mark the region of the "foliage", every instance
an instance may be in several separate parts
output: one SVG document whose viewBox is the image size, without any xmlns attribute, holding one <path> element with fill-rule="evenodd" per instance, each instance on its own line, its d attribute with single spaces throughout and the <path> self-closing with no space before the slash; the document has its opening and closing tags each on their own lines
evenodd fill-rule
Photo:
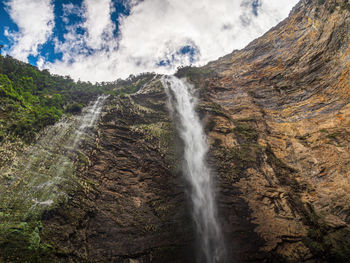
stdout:
<svg viewBox="0 0 350 263">
<path fill-rule="evenodd" d="M 238 140 L 242 143 L 253 143 L 257 142 L 258 137 L 258 133 L 256 129 L 254 127 L 247 123 L 243 122 L 236 122 L 235 125 L 234 132 L 237 137 Z"/>
<path fill-rule="evenodd" d="M 150 73 L 143 73 L 137 76 L 131 75 L 125 80 L 123 80 L 119 79 L 115 84 L 116 87 L 113 90 L 112 95 L 121 95 L 130 94 L 134 93 L 138 91 L 145 85 L 152 80 L 155 75 L 156 74 Z"/>
<path fill-rule="evenodd" d="M 83 105 L 76 102 L 72 103 L 67 105 L 65 111 L 66 109 L 66 113 L 67 112 L 74 114 L 80 113 L 82 111 Z"/>
<path fill-rule="evenodd" d="M 30 262 L 50 262 L 50 253 L 53 249 L 51 245 L 43 242 L 40 237 L 40 233 L 42 227 L 41 220 L 36 223 L 18 222 L 11 225 L 0 224 L 0 230 L 2 235 L 0 237 L 0 249 L 2 250 L 2 254 L 0 256 L 0 261 L 5 259 L 5 262 L 23 262 L 22 259 L 26 259 Z"/>
<path fill-rule="evenodd" d="M 178 67 L 177 71 L 175 74 L 176 77 L 181 78 L 187 77 L 185 78 L 192 80 L 197 80 L 204 76 L 210 76 L 214 73 L 210 68 L 206 67 L 196 67 L 188 66 L 184 66 L 182 67 Z"/>
<path fill-rule="evenodd" d="M 116 95 L 124 93 L 129 94 L 133 93 L 140 89 L 145 83 L 153 78 L 154 74 L 146 73 L 136 76 L 131 75 L 128 79 L 111 82 L 105 82 L 93 84 L 89 82 L 75 81 L 68 76 L 51 75 L 47 70 L 41 70 L 31 65 L 19 61 L 9 56 L 4 57 L 0 55 L 0 141 L 7 136 L 14 137 L 18 136 L 29 142 L 35 138 L 35 134 L 45 126 L 53 124 L 58 121 L 65 112 L 73 114 L 79 113 L 83 107 L 100 94 L 109 94 Z"/>
</svg>

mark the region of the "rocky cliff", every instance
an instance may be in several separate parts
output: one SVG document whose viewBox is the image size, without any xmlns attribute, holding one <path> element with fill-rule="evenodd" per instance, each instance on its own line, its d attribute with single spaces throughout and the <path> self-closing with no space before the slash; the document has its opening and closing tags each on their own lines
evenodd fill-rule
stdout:
<svg viewBox="0 0 350 263">
<path fill-rule="evenodd" d="M 321 1 L 301 0 L 287 19 L 242 50 L 236 51 L 201 68 L 184 67 L 176 73 L 195 85 L 200 101 L 198 109 L 203 120 L 211 147 L 208 161 L 216 172 L 216 184 L 220 218 L 228 250 L 228 262 L 348 262 L 350 255 L 350 193 L 349 164 L 350 118 L 349 93 L 350 49 L 349 45 L 350 11 L 348 2 L 331 0 Z M 167 107 L 167 98 L 158 75 L 135 94 L 110 97 L 105 104 L 94 141 L 84 146 L 82 151 L 89 158 L 83 162 L 76 160 L 75 176 L 79 181 L 79 187 L 70 190 L 68 200 L 41 214 L 40 242 L 47 244 L 45 251 L 40 246 L 35 261 L 56 262 L 194 262 L 194 232 L 190 216 L 186 190 L 187 186 L 181 172 L 183 146 Z M 25 261 L 20 254 L 23 248 L 10 247 L 2 244 L 5 261 Z"/>
<path fill-rule="evenodd" d="M 203 110 L 210 125 L 210 138 L 212 142 L 212 155 L 217 162 L 221 183 L 220 201 L 223 220 L 228 238 L 233 244 L 256 244 L 259 255 L 253 256 L 252 260 L 263 260 L 268 254 L 271 261 L 294 262 L 314 261 L 347 262 L 350 250 L 349 227 L 350 220 L 349 207 L 349 90 L 350 51 L 349 46 L 349 31 L 350 15 L 348 1 L 301 1 L 293 10 L 288 18 L 262 37 L 254 41 L 243 50 L 235 52 L 209 64 L 206 68 L 213 76 L 199 82 L 204 99 Z M 238 247 L 237 254 L 244 262 L 251 253 L 251 247 Z M 246 236 L 247 231 L 239 221 L 240 217 L 248 220 L 256 236 Z M 246 210 L 238 202 L 248 204 Z"/>
</svg>

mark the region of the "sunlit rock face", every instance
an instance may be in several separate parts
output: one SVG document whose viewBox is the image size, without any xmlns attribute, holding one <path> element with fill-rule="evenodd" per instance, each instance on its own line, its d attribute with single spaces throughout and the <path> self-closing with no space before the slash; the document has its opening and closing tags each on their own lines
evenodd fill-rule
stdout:
<svg viewBox="0 0 350 263">
<path fill-rule="evenodd" d="M 350 186 L 349 173 L 350 109 L 349 104 L 350 72 L 350 55 L 349 40 L 350 16 L 349 5 L 342 1 L 302 1 L 291 12 L 290 17 L 242 50 L 234 52 L 201 68 L 182 67 L 176 75 L 193 84 L 198 100 L 197 111 L 204 126 L 210 148 L 207 160 L 213 174 L 219 222 L 221 226 L 227 250 L 227 262 L 347 262 L 350 257 Z M 192 223 L 190 202 L 188 196 L 188 184 L 182 173 L 184 146 L 176 128 L 177 120 L 172 118 L 167 105 L 167 98 L 160 76 L 153 76 L 137 94 L 108 98 L 102 110 L 94 142 L 81 149 L 89 159 L 76 169 L 81 188 L 69 192 L 67 201 L 44 213 L 41 218 L 42 228 L 38 230 L 42 243 L 50 244 L 53 248 L 42 252 L 50 257 L 51 262 L 195 262 L 195 228 Z"/>
<path fill-rule="evenodd" d="M 346 262 L 350 252 L 349 233 L 350 214 L 349 209 L 350 188 L 349 157 L 349 115 L 350 63 L 349 30 L 350 18 L 349 5 L 341 1 L 301 1 L 293 10 L 289 18 L 241 51 L 236 51 L 200 69 L 204 77 L 193 78 L 202 94 L 203 102 L 201 109 L 207 123 L 214 165 L 216 165 L 221 183 L 221 214 L 228 240 L 232 240 L 232 246 L 239 244 L 234 254 L 238 255 L 239 261 L 245 261 L 252 241 L 257 247 L 256 253 L 265 258 L 269 254 L 272 261 L 282 261 L 299 262 L 322 259 L 329 262 Z M 247 220 L 255 226 L 251 228 L 257 236 L 249 236 L 241 220 Z M 248 207 L 243 209 L 239 203 L 244 201 Z M 255 261 L 260 256 L 251 254 Z"/>
</svg>

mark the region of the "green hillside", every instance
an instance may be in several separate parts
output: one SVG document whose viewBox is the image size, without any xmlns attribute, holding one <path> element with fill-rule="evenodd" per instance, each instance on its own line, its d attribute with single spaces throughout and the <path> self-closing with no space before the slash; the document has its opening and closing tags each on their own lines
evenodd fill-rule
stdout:
<svg viewBox="0 0 350 263">
<path fill-rule="evenodd" d="M 79 113 L 82 107 L 87 104 L 98 95 L 103 93 L 116 95 L 122 93 L 132 93 L 136 91 L 148 80 L 154 75 L 152 74 L 143 74 L 137 77 L 131 76 L 126 80 L 120 80 L 113 82 L 106 82 L 93 84 L 89 82 L 75 81 L 68 76 L 60 76 L 51 74 L 46 70 L 40 70 L 33 66 L 15 59 L 9 56 L 4 57 L 0 55 L 0 142 L 6 137 L 10 139 L 19 137 L 30 143 L 34 138 L 36 133 L 46 126 L 57 122 L 64 113 L 72 114 Z"/>
</svg>

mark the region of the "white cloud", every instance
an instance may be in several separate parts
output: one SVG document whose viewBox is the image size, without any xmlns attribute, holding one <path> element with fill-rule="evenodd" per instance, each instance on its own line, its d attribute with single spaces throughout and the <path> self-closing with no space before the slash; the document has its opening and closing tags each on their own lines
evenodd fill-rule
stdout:
<svg viewBox="0 0 350 263">
<path fill-rule="evenodd" d="M 11 0 L 5 3 L 11 19 L 18 25 L 18 32 L 13 32 L 5 31 L 4 34 L 12 40 L 13 44 L 8 53 L 12 56 L 23 61 L 27 61 L 27 57 L 30 55 L 38 56 L 38 47 L 46 42 L 52 33 L 54 26 L 54 17 L 53 6 L 50 0 Z"/>
<path fill-rule="evenodd" d="M 110 18 L 112 8 L 112 4 L 111 0 L 84 0 L 84 8 L 86 9 L 85 16 L 85 21 L 83 27 L 87 29 L 87 34 L 86 43 L 89 48 L 100 49 L 108 42 L 113 38 L 113 31 L 115 27 Z"/>
<path fill-rule="evenodd" d="M 42 63 L 42 66 L 57 74 L 65 75 L 69 74 L 76 79 L 95 81 L 111 81 L 120 77 L 124 78 L 131 74 L 146 72 L 172 73 L 178 66 L 191 64 L 202 65 L 221 56 L 243 47 L 255 38 L 261 35 L 288 15 L 288 13 L 298 0 L 192 0 L 130 0 L 126 3 L 131 9 L 129 16 L 119 17 L 119 33 L 117 37 L 112 36 L 116 21 L 111 21 L 111 0 L 84 0 L 81 9 L 83 21 L 75 25 L 67 25 L 68 32 L 64 35 L 65 41 L 61 42 L 56 39 L 56 50 L 63 53 L 63 58 L 59 61 Z M 187 53 L 183 54 L 179 51 L 185 46 L 191 46 L 196 51 L 192 57 Z M 66 10 L 76 10 L 77 6 L 66 6 Z M 160 61 L 171 62 L 165 66 L 159 66 Z M 84 34 L 77 29 L 85 29 Z"/>
</svg>

